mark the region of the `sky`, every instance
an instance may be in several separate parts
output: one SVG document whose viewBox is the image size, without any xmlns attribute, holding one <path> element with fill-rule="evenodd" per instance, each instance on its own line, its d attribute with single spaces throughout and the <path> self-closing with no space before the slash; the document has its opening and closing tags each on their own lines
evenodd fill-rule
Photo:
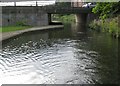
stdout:
<svg viewBox="0 0 120 86">
<path fill-rule="evenodd" d="M 36 1 L 22 1 L 20 2 L 16 2 L 16 6 L 36 6 Z M 39 0 L 41 1 L 37 1 L 38 6 L 41 6 L 53 4 L 55 3 L 55 0 L 43 0 L 45 1 Z M 0 6 L 14 6 L 14 2 L 0 2 Z"/>
<path fill-rule="evenodd" d="M 14 2 L 17 1 L 15 2 L 22 1 L 53 1 L 51 0 L 0 0 L 2 2 Z"/>
<path fill-rule="evenodd" d="M 54 1 L 61 2 L 68 2 L 72 1 L 76 2 L 77 1 L 77 2 L 81 1 L 90 2 L 116 2 L 120 1 L 120 0 L 5 0 L 0 0 L 1 2 L 0 1 L 0 6 L 14 6 L 14 2 L 10 2 L 13 1 L 17 1 L 16 4 L 18 6 L 36 6 L 36 1 L 37 1 L 39 7 L 40 6 L 41 6 L 53 4 L 56 2 Z M 3 3 L 3 1 L 4 1 L 4 2 Z M 9 2 L 8 3 L 8 1 L 9 1 Z M 19 2 L 20 1 L 22 2 Z"/>
</svg>

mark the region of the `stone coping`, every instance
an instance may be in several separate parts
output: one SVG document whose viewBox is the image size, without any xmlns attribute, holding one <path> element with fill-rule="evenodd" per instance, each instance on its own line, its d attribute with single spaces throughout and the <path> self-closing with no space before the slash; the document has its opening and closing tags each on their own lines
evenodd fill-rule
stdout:
<svg viewBox="0 0 120 86">
<path fill-rule="evenodd" d="M 0 42 L 1 42 L 8 39 L 18 35 L 22 34 L 26 32 L 38 31 L 43 30 L 55 29 L 59 28 L 63 28 L 65 26 L 63 25 L 48 25 L 48 26 L 34 27 L 28 29 L 16 31 L 8 32 L 0 33 Z"/>
</svg>

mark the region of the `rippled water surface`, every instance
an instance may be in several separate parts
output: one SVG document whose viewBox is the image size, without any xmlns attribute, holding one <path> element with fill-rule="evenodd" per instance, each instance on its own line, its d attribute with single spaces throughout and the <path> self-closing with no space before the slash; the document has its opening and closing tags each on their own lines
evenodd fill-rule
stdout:
<svg viewBox="0 0 120 86">
<path fill-rule="evenodd" d="M 111 38 L 109 35 L 86 30 L 83 28 L 79 27 L 79 25 L 71 24 L 65 24 L 65 28 L 64 29 L 54 30 L 42 31 L 30 33 L 27 33 L 19 36 L 4 43 L 3 42 L 3 47 L 0 58 L 0 84 L 5 83 L 16 83 L 43 84 L 82 84 L 103 83 L 107 84 L 109 83 L 113 84 L 118 83 L 118 58 L 117 54 L 118 50 L 118 40 L 116 39 Z"/>
</svg>

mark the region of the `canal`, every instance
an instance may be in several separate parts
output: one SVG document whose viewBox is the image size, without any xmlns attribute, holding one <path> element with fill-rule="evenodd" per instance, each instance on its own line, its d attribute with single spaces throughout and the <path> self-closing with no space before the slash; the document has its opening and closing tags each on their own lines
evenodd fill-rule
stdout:
<svg viewBox="0 0 120 86">
<path fill-rule="evenodd" d="M 114 84 L 118 83 L 118 40 L 113 38 L 107 34 L 92 31 L 81 27 L 77 24 L 73 24 L 69 23 L 67 25 L 66 23 L 64 29 L 56 29 L 52 30 L 40 31 L 29 33 L 24 34 L 19 36 L 4 43 L 3 44 L 2 52 L 0 54 L 0 84 L 5 83 L 13 83 L 22 84 L 26 83 L 33 84 L 99 84 L 97 83 L 104 84 Z"/>
</svg>

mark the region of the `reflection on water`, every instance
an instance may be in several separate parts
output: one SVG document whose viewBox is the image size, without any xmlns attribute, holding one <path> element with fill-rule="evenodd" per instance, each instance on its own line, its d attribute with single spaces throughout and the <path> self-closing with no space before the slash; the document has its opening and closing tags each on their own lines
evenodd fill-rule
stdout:
<svg viewBox="0 0 120 86">
<path fill-rule="evenodd" d="M 117 51 L 118 44 L 117 39 L 112 39 L 109 35 L 105 34 L 88 31 L 78 25 L 72 24 L 66 24 L 64 29 L 61 30 L 57 30 L 37 32 L 25 34 L 18 37 L 9 41 L 9 42 L 3 44 L 3 49 L 0 58 L 0 84 L 5 83 L 19 83 L 46 84 L 86 84 L 99 83 L 112 84 L 119 83 L 117 82 L 118 76 L 118 58 L 117 54 L 118 50 Z"/>
</svg>

